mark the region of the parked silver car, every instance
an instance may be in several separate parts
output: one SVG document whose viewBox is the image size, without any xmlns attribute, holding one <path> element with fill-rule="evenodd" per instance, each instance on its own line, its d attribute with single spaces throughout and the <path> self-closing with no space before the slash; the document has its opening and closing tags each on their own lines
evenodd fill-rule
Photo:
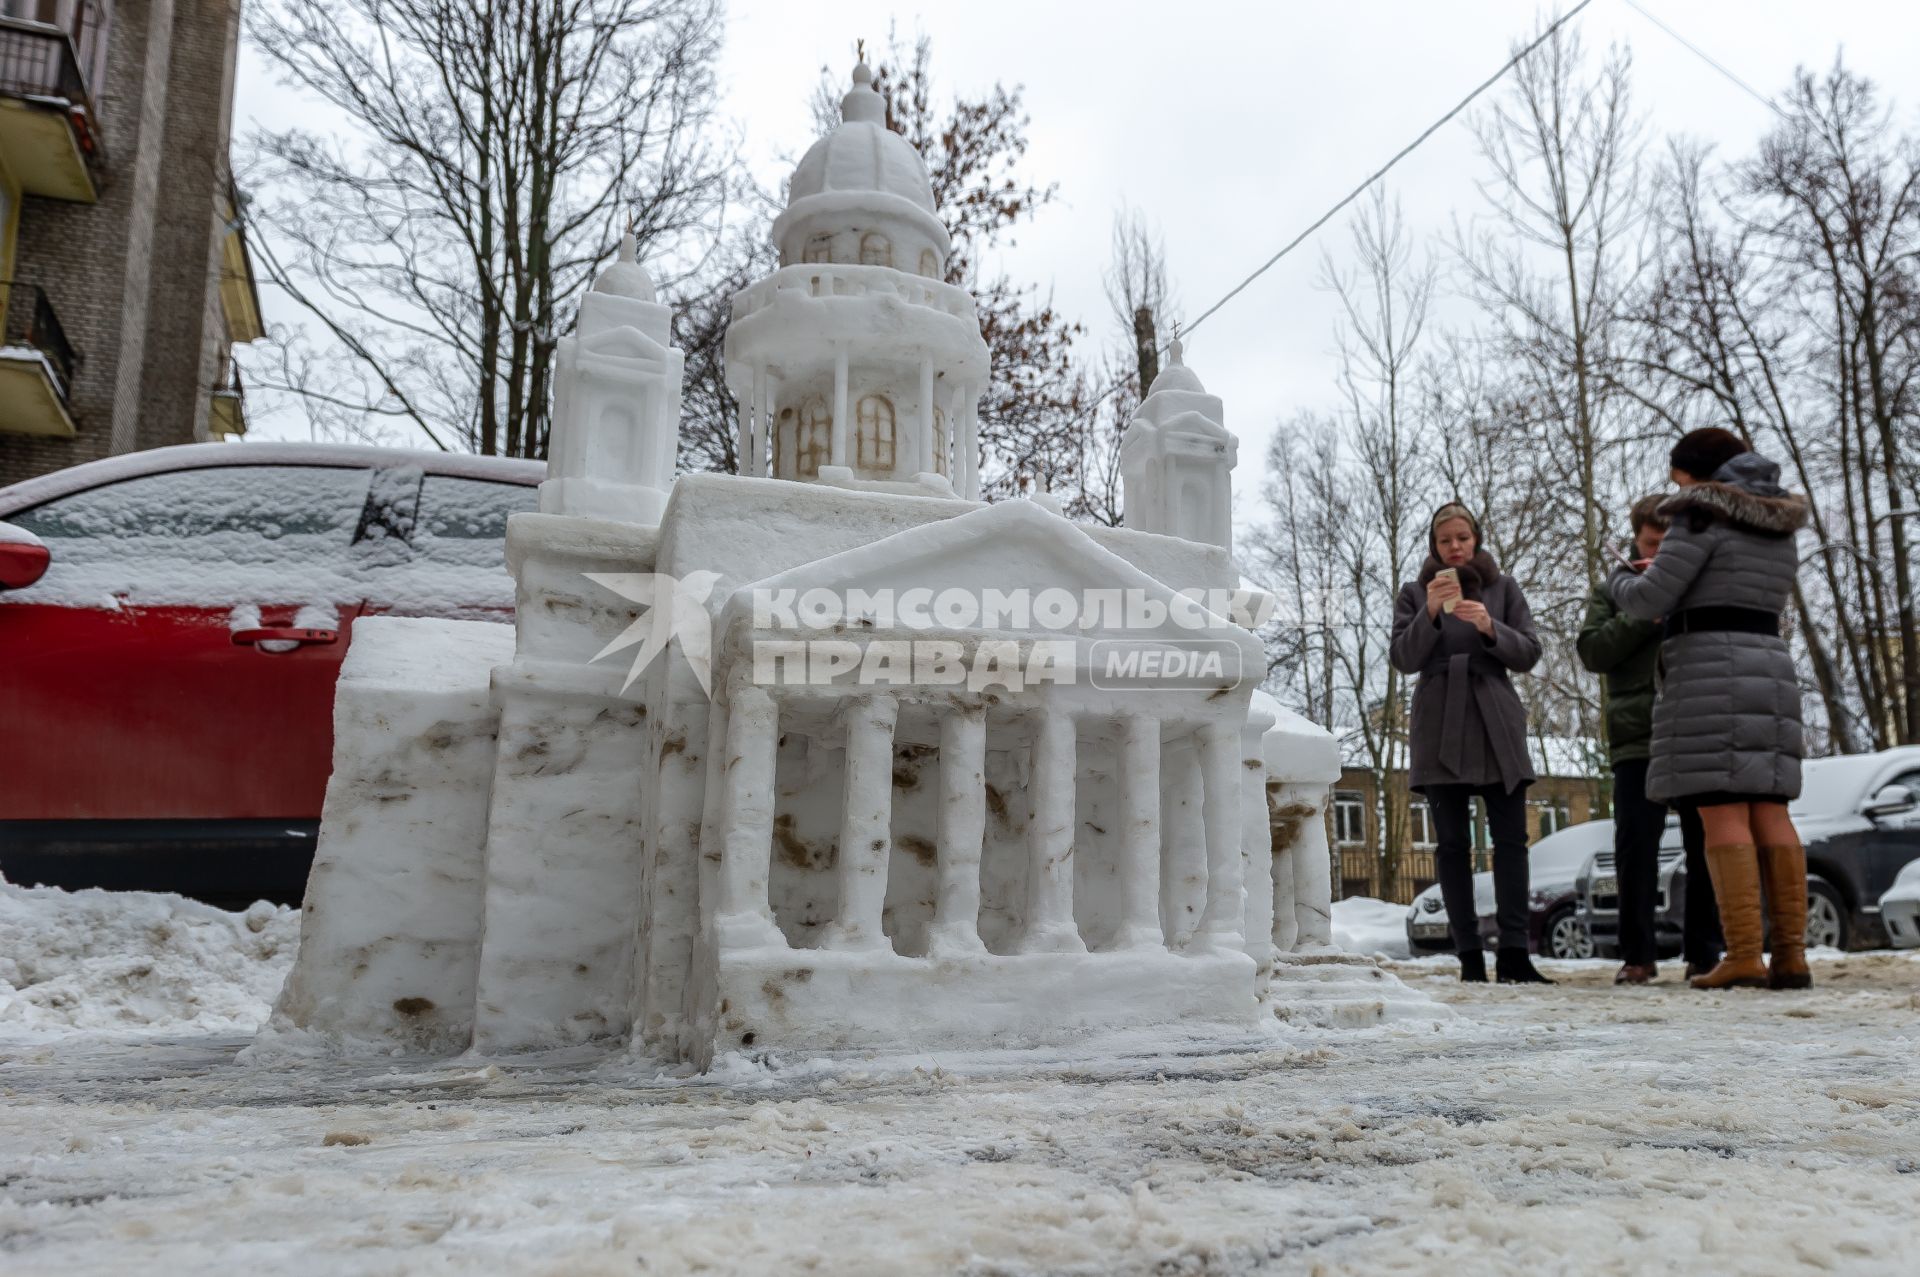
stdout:
<svg viewBox="0 0 1920 1277">
<path fill-rule="evenodd" d="M 1894 883 L 1880 898 L 1881 919 L 1891 944 L 1897 948 L 1920 947 L 1920 858 L 1907 864 L 1898 874 Z"/>
<path fill-rule="evenodd" d="M 1581 869 L 1576 885 L 1579 917 L 1592 940 L 1595 957 L 1614 958 L 1619 956 L 1619 905 L 1615 853 L 1610 846 L 1595 853 Z M 1664 957 L 1679 953 L 1682 945 L 1686 881 L 1683 844 L 1678 820 L 1669 820 L 1661 839 L 1658 870 L 1655 928 L 1656 951 Z"/>
</svg>

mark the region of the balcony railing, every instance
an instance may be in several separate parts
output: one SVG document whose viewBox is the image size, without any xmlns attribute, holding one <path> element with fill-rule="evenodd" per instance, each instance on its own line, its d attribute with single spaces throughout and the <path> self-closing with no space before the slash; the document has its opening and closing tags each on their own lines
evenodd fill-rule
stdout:
<svg viewBox="0 0 1920 1277">
<path fill-rule="evenodd" d="M 42 24 L 0 17 L 0 95 L 18 97 L 63 109 L 89 162 L 99 161 L 101 148 L 99 121 L 70 36 L 64 31 Z"/>
<path fill-rule="evenodd" d="M 973 298 L 964 288 L 880 266 L 818 263 L 792 265 L 780 269 L 734 296 L 732 316 L 737 321 L 772 306 L 780 295 L 816 298 L 890 295 L 911 306 L 935 309 L 972 323 L 976 314 Z"/>
<path fill-rule="evenodd" d="M 45 291 L 36 285 L 17 282 L 0 282 L 0 303 L 5 309 L 4 340 L 8 352 L 30 351 L 38 353 L 46 364 L 61 400 L 69 400 L 73 377 L 83 359 L 69 340 Z"/>
</svg>

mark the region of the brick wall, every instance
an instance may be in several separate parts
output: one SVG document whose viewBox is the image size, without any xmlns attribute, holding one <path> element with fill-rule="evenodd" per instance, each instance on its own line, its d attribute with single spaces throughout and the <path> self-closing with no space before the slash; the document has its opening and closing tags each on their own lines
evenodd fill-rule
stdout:
<svg viewBox="0 0 1920 1277">
<path fill-rule="evenodd" d="M 218 274 L 216 195 L 225 179 L 239 0 L 119 0 L 115 8 L 104 80 L 91 88 L 104 135 L 106 163 L 97 204 L 83 205 L 29 197 L 22 202 L 15 276 L 45 288 L 69 338 L 84 360 L 73 381 L 70 408 L 79 434 L 73 439 L 45 439 L 0 433 L 0 485 L 114 453 L 204 438 L 207 398 L 219 369 L 218 324 L 208 321 Z"/>
</svg>

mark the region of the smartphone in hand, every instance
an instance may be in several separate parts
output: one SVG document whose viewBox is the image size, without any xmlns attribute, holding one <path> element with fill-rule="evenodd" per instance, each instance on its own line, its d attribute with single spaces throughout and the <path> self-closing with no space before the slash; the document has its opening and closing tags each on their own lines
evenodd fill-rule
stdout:
<svg viewBox="0 0 1920 1277">
<path fill-rule="evenodd" d="M 1631 571 L 1638 572 L 1642 567 L 1629 557 L 1616 546 L 1608 543 L 1603 545 L 1604 551 L 1620 565 Z"/>
</svg>

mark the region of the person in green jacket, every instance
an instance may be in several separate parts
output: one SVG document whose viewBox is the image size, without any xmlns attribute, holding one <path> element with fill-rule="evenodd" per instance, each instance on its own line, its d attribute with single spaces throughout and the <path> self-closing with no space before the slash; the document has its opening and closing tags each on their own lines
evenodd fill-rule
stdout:
<svg viewBox="0 0 1920 1277">
<path fill-rule="evenodd" d="M 1617 984 L 1648 984 L 1656 975 L 1655 915 L 1659 889 L 1659 847 L 1668 809 L 1646 795 L 1661 634 L 1659 623 L 1636 619 L 1617 609 L 1604 578 L 1594 586 L 1576 646 L 1584 667 L 1603 676 L 1607 698 L 1605 727 L 1614 779 L 1613 792 L 1615 864 L 1619 896 L 1619 937 L 1623 966 L 1614 979 Z M 1696 809 L 1679 806 L 1687 863 L 1683 933 L 1688 977 L 1711 970 L 1720 958 L 1721 941 L 1716 903 L 1704 859 L 1704 832 Z M 1657 554 L 1668 524 L 1657 508 L 1665 497 L 1654 494 L 1636 502 L 1630 514 L 1633 536 L 1630 556 L 1639 570 Z"/>
</svg>

